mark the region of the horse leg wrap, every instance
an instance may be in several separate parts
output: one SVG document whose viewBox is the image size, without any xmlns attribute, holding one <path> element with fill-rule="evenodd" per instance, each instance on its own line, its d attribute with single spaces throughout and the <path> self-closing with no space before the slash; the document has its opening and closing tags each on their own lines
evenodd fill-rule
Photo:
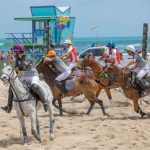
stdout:
<svg viewBox="0 0 150 150">
<path fill-rule="evenodd" d="M 104 115 L 107 115 L 107 112 L 106 114 L 105 109 L 102 101 L 100 100 L 98 100 L 98 102 L 101 107 L 102 111 Z"/>
<path fill-rule="evenodd" d="M 140 113 L 142 118 L 147 114 L 144 112 L 143 112 L 139 107 L 138 111 L 139 115 Z"/>
<path fill-rule="evenodd" d="M 51 120 L 53 121 L 50 121 L 50 133 L 51 133 L 55 132 L 53 131 L 55 120 Z"/>
<path fill-rule="evenodd" d="M 28 142 L 28 138 L 26 130 L 26 128 L 22 128 L 23 132 L 24 144 L 27 144 Z"/>
<path fill-rule="evenodd" d="M 41 143 L 41 138 L 36 132 L 33 128 L 32 131 L 32 133 L 37 140 Z"/>
</svg>

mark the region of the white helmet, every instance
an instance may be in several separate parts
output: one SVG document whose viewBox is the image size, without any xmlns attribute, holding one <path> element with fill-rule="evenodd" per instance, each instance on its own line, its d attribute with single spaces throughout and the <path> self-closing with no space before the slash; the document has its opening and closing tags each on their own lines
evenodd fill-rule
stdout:
<svg viewBox="0 0 150 150">
<path fill-rule="evenodd" d="M 66 39 L 64 43 L 65 44 L 71 44 L 72 43 L 71 40 L 67 39 Z"/>
<path fill-rule="evenodd" d="M 128 45 L 125 50 L 125 51 L 130 52 L 135 52 L 135 49 L 134 45 Z"/>
</svg>

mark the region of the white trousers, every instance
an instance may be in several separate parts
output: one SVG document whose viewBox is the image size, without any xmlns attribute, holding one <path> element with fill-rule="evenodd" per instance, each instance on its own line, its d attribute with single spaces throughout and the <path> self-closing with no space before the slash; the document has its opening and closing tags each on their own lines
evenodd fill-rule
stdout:
<svg viewBox="0 0 150 150">
<path fill-rule="evenodd" d="M 38 84 L 40 80 L 38 76 L 31 76 L 33 77 L 29 76 L 30 77 L 26 76 L 21 76 L 20 80 L 23 81 L 24 81 L 24 80 L 29 82 L 31 85 L 35 83 L 36 84 Z"/>
<path fill-rule="evenodd" d="M 149 74 L 149 67 L 147 63 L 146 66 L 145 66 L 141 68 L 136 69 L 135 72 L 137 72 L 137 77 L 142 79 L 145 75 Z"/>
<path fill-rule="evenodd" d="M 55 80 L 60 81 L 64 80 L 70 76 L 71 72 L 71 70 L 67 70 L 69 71 L 66 71 L 61 74 L 57 77 L 56 78 Z"/>
<path fill-rule="evenodd" d="M 77 66 L 77 63 L 75 62 L 71 62 L 68 67 L 71 69 L 71 70 Z"/>
</svg>

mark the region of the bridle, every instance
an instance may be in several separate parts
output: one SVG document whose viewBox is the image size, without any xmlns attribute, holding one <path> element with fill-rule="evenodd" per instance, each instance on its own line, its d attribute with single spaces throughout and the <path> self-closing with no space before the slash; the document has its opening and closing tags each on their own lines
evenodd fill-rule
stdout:
<svg viewBox="0 0 150 150">
<path fill-rule="evenodd" d="M 11 81 L 15 81 L 17 79 L 18 75 L 17 74 L 14 78 L 14 73 L 15 69 L 12 69 L 12 70 L 9 76 L 7 73 L 2 73 L 8 77 L 8 82 L 10 85 L 10 89 L 11 87 L 13 91 L 17 99 L 18 100 L 14 100 L 14 101 L 19 103 L 19 106 L 21 111 L 23 115 L 23 116 L 27 117 L 27 114 L 26 116 L 21 106 L 21 103 L 32 99 L 28 98 L 29 99 L 23 99 L 29 92 L 28 90 L 23 96 L 21 100 L 19 98 L 16 91 L 15 90 L 11 82 Z M 19 86 L 21 85 L 16 84 Z"/>
</svg>

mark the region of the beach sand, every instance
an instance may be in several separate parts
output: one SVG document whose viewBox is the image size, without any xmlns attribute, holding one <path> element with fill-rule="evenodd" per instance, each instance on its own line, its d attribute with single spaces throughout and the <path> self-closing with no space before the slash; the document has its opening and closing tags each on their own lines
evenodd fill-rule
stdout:
<svg viewBox="0 0 150 150">
<path fill-rule="evenodd" d="M 103 117 L 102 113 L 97 104 L 95 105 L 93 110 L 88 117 L 85 113 L 90 104 L 87 100 L 83 100 L 84 96 L 80 96 L 75 99 L 74 102 L 70 101 L 70 98 L 63 98 L 63 108 L 70 113 L 64 113 L 64 117 L 60 117 L 58 110 L 54 109 L 55 117 L 55 138 L 51 142 L 49 135 L 49 120 L 48 113 L 45 113 L 42 108 L 38 111 L 42 141 L 40 145 L 31 134 L 30 120 L 26 117 L 26 125 L 28 134 L 30 141 L 29 145 L 25 146 L 22 144 L 23 140 L 22 138 L 20 126 L 15 110 L 13 110 L 10 115 L 1 110 L 0 111 L 0 149 L 21 150 L 118 150 L 142 150 L 150 150 L 150 130 L 149 126 L 150 122 L 150 119 L 148 118 L 141 119 L 139 115 L 134 112 L 133 108 L 132 101 L 127 99 L 120 93 L 116 91 L 112 90 L 113 101 L 114 100 L 118 106 L 111 106 L 111 105 L 106 95 L 103 90 L 99 97 L 102 99 L 105 105 L 107 113 L 111 114 L 111 118 Z M 0 106 L 5 106 L 7 99 L 8 87 L 5 87 L 0 81 Z M 150 105 L 141 105 L 142 109 L 150 112 Z"/>
</svg>

